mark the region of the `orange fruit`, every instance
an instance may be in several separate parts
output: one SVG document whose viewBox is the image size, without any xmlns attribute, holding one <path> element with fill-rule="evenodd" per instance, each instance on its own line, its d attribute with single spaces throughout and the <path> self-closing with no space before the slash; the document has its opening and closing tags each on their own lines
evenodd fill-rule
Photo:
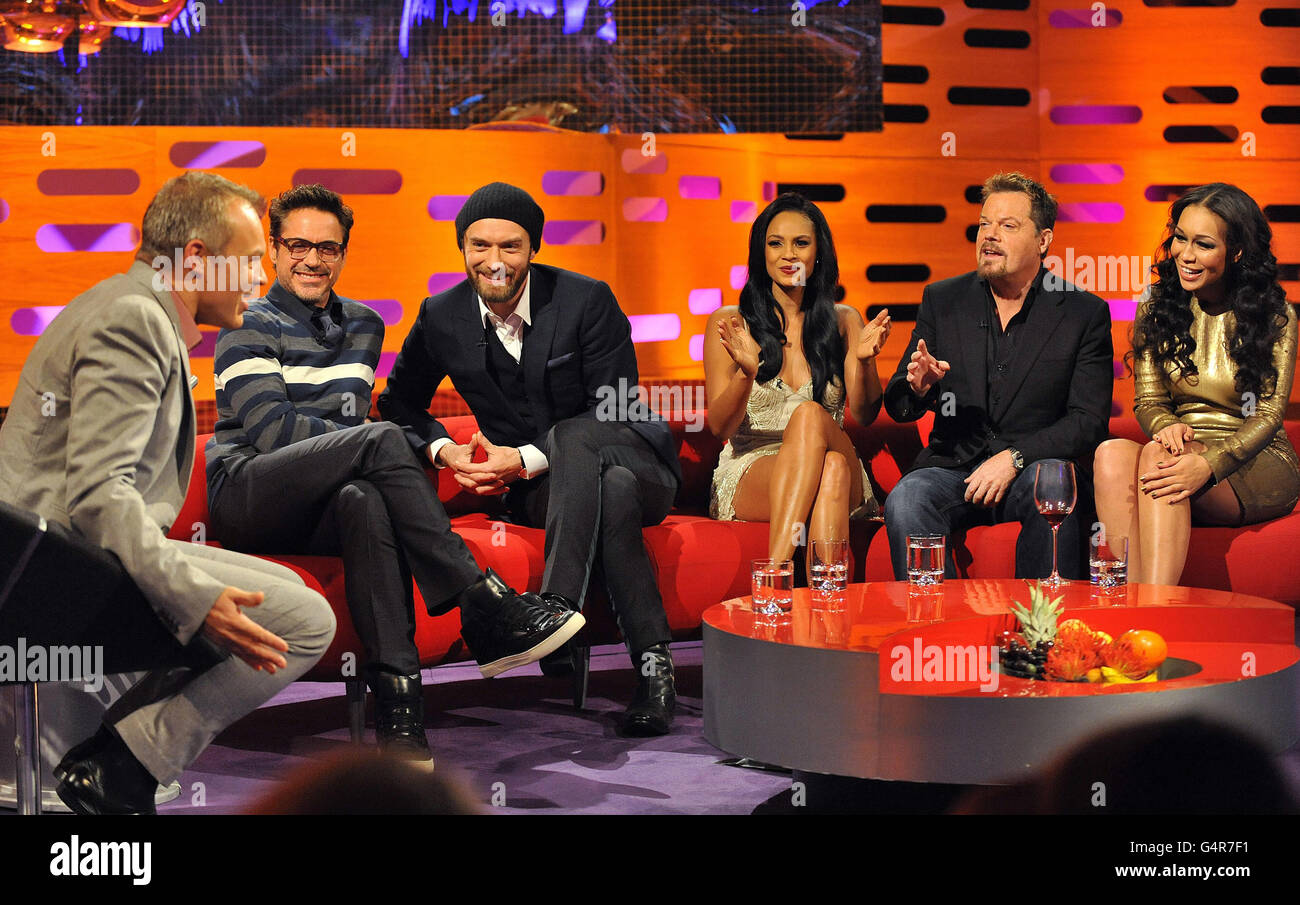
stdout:
<svg viewBox="0 0 1300 905">
<path fill-rule="evenodd" d="M 1121 641 L 1126 641 L 1136 656 L 1137 663 L 1146 667 L 1146 671 L 1152 671 L 1159 667 L 1168 656 L 1167 644 L 1161 635 L 1153 631 L 1147 630 L 1129 630 L 1119 637 Z"/>
<path fill-rule="evenodd" d="M 1129 630 L 1117 638 L 1103 649 L 1102 654 L 1104 665 L 1130 679 L 1138 679 L 1156 670 L 1167 657 L 1167 644 L 1158 633 L 1147 630 Z"/>
</svg>

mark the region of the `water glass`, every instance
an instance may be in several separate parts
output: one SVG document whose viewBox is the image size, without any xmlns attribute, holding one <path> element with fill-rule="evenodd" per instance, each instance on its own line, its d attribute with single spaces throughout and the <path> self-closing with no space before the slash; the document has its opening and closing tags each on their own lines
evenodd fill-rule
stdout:
<svg viewBox="0 0 1300 905">
<path fill-rule="evenodd" d="M 909 584 L 915 587 L 929 587 L 943 584 L 944 577 L 945 541 L 944 535 L 907 536 L 907 560 Z"/>
<path fill-rule="evenodd" d="M 789 612 L 792 607 L 793 597 L 793 564 L 791 560 L 756 559 L 751 562 L 753 612 L 761 614 L 772 615 Z"/>
<path fill-rule="evenodd" d="M 1108 536 L 1100 532 L 1091 536 L 1089 546 L 1090 584 L 1093 591 L 1105 596 L 1126 595 L 1128 538 Z"/>
<path fill-rule="evenodd" d="M 809 587 L 814 604 L 824 606 L 843 606 L 846 597 L 849 569 L 849 545 L 847 540 L 812 540 L 809 546 L 807 556 Z"/>
</svg>

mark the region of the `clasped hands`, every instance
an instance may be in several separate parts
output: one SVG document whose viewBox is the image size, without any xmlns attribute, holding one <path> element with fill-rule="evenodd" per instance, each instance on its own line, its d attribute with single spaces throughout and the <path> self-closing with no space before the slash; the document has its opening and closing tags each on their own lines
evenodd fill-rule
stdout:
<svg viewBox="0 0 1300 905">
<path fill-rule="evenodd" d="M 490 495 L 504 493 L 508 484 L 521 477 L 524 472 L 522 453 L 515 447 L 497 446 L 491 443 L 479 432 L 475 432 L 467 444 L 460 445 L 452 443 L 443 445 L 438 452 L 439 463 L 451 469 L 455 479 L 464 489 L 479 495 Z M 484 462 L 473 462 L 474 452 L 481 447 L 488 455 Z"/>
<path fill-rule="evenodd" d="M 1160 443 L 1171 457 L 1158 462 L 1155 469 L 1139 476 L 1139 489 L 1153 499 L 1161 499 L 1172 505 L 1183 501 L 1195 493 L 1212 478 L 1213 474 L 1209 464 L 1197 451 L 1186 452 L 1186 444 L 1194 440 L 1194 429 L 1189 425 L 1179 422 L 1158 431 L 1152 439 Z"/>
</svg>

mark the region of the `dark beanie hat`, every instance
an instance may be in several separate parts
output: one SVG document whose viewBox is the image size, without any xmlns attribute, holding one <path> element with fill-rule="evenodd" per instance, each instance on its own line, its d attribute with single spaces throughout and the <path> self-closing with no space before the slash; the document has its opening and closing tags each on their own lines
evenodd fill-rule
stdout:
<svg viewBox="0 0 1300 905">
<path fill-rule="evenodd" d="M 464 234 L 470 225 L 482 219 L 503 219 L 519 224 L 528 233 L 532 250 L 540 248 L 545 214 L 529 194 L 520 188 L 501 182 L 495 182 L 477 189 L 465 202 L 455 220 L 458 247 L 463 248 Z"/>
</svg>

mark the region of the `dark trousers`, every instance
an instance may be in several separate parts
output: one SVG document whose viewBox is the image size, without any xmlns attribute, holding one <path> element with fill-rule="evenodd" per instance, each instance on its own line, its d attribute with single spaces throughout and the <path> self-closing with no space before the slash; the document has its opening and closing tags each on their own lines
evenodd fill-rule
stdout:
<svg viewBox="0 0 1300 905">
<path fill-rule="evenodd" d="M 545 571 L 542 590 L 564 595 L 581 606 L 594 568 L 601 571 L 620 627 L 633 653 L 672 640 L 656 578 L 644 542 L 641 527 L 660 523 L 672 507 L 679 482 L 642 437 L 624 424 L 579 417 L 555 424 L 549 434 L 549 471 L 539 478 L 513 485 L 507 500 L 514 518 L 535 527 L 545 526 Z"/>
<path fill-rule="evenodd" d="M 399 426 L 381 421 L 313 437 L 251 458 L 209 495 L 213 529 L 224 545 L 244 552 L 341 555 L 344 561 L 346 594 L 353 623 L 366 650 L 366 663 L 408 675 L 419 671 L 411 583 L 412 574 L 431 613 L 442 613 L 454 606 L 458 595 L 483 576 L 470 551 L 454 531 L 443 506 Z"/>
<path fill-rule="evenodd" d="M 926 467 L 905 474 L 886 498 L 885 519 L 895 580 L 907 580 L 907 536 L 912 535 L 943 535 L 950 538 L 956 528 L 1018 520 L 1022 527 L 1017 543 L 1015 578 L 1046 578 L 1052 570 L 1052 539 L 1050 526 L 1038 511 L 1034 498 L 1034 482 L 1037 462 L 1030 462 L 1011 484 L 1000 503 L 991 508 L 965 502 L 966 479 L 981 462 L 962 468 Z M 1076 468 L 1077 503 L 1074 510 L 1059 527 L 1058 571 L 1065 578 L 1086 578 L 1086 535 L 1092 520 L 1092 487 L 1085 473 Z M 951 539 L 945 550 L 945 578 L 957 578 Z M 1060 459 L 1043 459 L 1042 463 L 1060 463 Z"/>
</svg>

